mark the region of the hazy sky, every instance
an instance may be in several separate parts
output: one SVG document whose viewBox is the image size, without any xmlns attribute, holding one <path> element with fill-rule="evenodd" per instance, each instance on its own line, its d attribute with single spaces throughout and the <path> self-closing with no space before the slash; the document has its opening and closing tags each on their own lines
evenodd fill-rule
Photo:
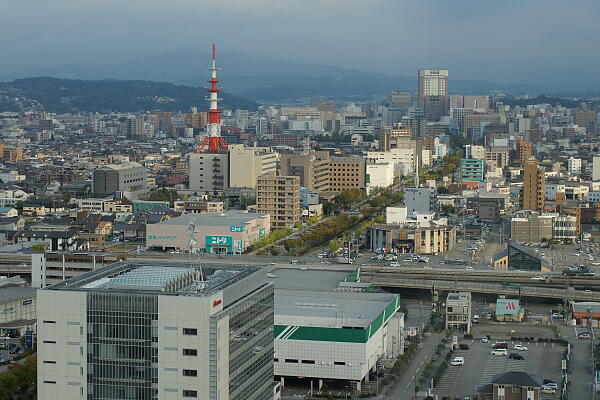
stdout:
<svg viewBox="0 0 600 400">
<path fill-rule="evenodd" d="M 452 77 L 508 82 L 550 83 L 553 79 L 562 82 L 583 82 L 587 78 L 600 85 L 600 0 L 215 0 L 211 2 L 202 0 L 0 0 L 0 73 L 24 67 L 96 62 L 112 63 L 180 48 L 205 48 L 213 41 L 218 42 L 219 50 L 283 58 L 307 63 L 340 65 L 344 67 L 402 75 L 413 75 L 419 67 L 441 67 L 450 69 Z"/>
</svg>

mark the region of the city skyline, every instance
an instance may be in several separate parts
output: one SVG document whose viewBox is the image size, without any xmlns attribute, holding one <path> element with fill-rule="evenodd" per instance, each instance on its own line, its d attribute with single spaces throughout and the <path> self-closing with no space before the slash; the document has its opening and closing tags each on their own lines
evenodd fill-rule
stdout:
<svg viewBox="0 0 600 400">
<path fill-rule="evenodd" d="M 260 2 L 232 1 L 225 4 L 203 2 L 195 5 L 179 0 L 167 6 L 159 2 L 130 3 L 126 8 L 114 2 L 80 4 L 69 0 L 63 0 L 49 8 L 43 4 L 25 9 L 13 2 L 3 10 L 0 41 L 5 56 L 0 77 L 36 67 L 40 73 L 53 66 L 77 64 L 112 64 L 183 48 L 202 49 L 215 40 L 225 54 L 244 54 L 250 57 L 269 57 L 316 65 L 335 65 L 367 72 L 375 72 L 398 76 L 413 76 L 416 70 L 424 68 L 450 69 L 454 78 L 552 86 L 558 89 L 583 88 L 600 81 L 586 71 L 600 59 L 595 52 L 585 51 L 598 40 L 600 29 L 595 22 L 600 14 L 600 4 L 590 1 L 571 3 L 534 1 L 519 5 L 489 4 L 466 0 L 446 4 L 442 2 L 418 3 L 382 1 L 350 4 L 336 0 L 324 2 L 286 2 L 285 7 L 269 0 Z M 26 13 L 30 24 L 25 33 L 20 28 L 19 18 Z M 338 30 L 335 20 L 344 20 L 349 29 Z"/>
</svg>

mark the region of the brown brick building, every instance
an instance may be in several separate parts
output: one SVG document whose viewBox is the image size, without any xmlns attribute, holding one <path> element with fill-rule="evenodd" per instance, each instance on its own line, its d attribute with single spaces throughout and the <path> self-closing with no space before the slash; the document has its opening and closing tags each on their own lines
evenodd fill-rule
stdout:
<svg viewBox="0 0 600 400">
<path fill-rule="evenodd" d="M 300 221 L 301 217 L 300 200 L 300 178 L 297 176 L 277 176 L 273 173 L 267 175 L 263 175 L 258 178 L 256 203 L 258 213 L 270 214 L 271 230 L 286 227 L 291 227 Z"/>
</svg>

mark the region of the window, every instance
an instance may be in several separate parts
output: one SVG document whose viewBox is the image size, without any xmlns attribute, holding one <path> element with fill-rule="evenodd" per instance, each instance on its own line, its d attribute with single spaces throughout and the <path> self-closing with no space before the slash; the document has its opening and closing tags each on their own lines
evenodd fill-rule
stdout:
<svg viewBox="0 0 600 400">
<path fill-rule="evenodd" d="M 189 397 L 196 398 L 197 396 L 197 391 L 193 390 L 183 390 L 183 397 Z"/>
<path fill-rule="evenodd" d="M 197 349 L 183 349 L 183 355 L 186 356 L 197 356 Z"/>
<path fill-rule="evenodd" d="M 334 365 L 346 365 L 346 363 L 344 362 L 334 362 Z"/>
<path fill-rule="evenodd" d="M 49 361 L 45 360 L 44 362 L 43 360 L 43 363 L 48 364 L 56 364 L 56 361 Z"/>
<path fill-rule="evenodd" d="M 186 335 L 197 335 L 197 329 L 193 328 L 183 328 L 183 334 Z"/>
<path fill-rule="evenodd" d="M 56 344 L 56 341 L 46 340 L 44 341 L 43 342 L 43 343 L 48 344 Z"/>
<path fill-rule="evenodd" d="M 302 364 L 315 364 L 315 361 L 313 360 L 302 360 Z"/>
<path fill-rule="evenodd" d="M 279 362 L 279 359 L 278 358 L 274 358 L 274 362 Z"/>
<path fill-rule="evenodd" d="M 298 360 L 296 359 L 285 359 L 285 362 L 288 363 L 298 363 Z"/>
<path fill-rule="evenodd" d="M 520 393 L 521 391 L 520 387 L 518 386 L 512 386 L 512 393 Z"/>
<path fill-rule="evenodd" d="M 183 376 L 194 377 L 198 376 L 197 375 L 197 370 L 195 370 L 183 369 Z"/>
<path fill-rule="evenodd" d="M 56 381 L 46 381 L 45 379 L 44 383 L 49 384 L 56 384 Z"/>
<path fill-rule="evenodd" d="M 46 324 L 56 324 L 56 321 L 44 320 L 43 323 Z"/>
</svg>

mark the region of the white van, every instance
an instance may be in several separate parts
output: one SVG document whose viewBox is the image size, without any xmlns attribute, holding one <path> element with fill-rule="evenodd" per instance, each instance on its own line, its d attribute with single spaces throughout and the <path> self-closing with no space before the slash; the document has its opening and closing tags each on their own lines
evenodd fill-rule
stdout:
<svg viewBox="0 0 600 400">
<path fill-rule="evenodd" d="M 465 362 L 464 359 L 465 358 L 461 356 L 457 356 L 453 358 L 450 363 L 453 366 L 463 366 Z"/>
</svg>

